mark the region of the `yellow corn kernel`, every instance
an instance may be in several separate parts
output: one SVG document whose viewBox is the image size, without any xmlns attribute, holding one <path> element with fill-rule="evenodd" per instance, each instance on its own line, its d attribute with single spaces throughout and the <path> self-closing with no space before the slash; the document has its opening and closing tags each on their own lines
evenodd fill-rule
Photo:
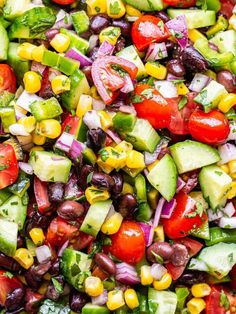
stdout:
<svg viewBox="0 0 236 314">
<path fill-rule="evenodd" d="M 191 314 L 198 314 L 200 313 L 205 309 L 206 305 L 205 301 L 203 299 L 199 298 L 192 298 L 187 304 L 187 308 L 190 313 Z"/>
<path fill-rule="evenodd" d="M 89 296 L 94 297 L 98 296 L 103 293 L 104 288 L 103 285 L 103 284 L 100 278 L 93 276 L 89 276 L 91 277 L 87 277 L 84 284 L 85 288 L 85 291 Z"/>
<path fill-rule="evenodd" d="M 128 193 L 133 194 L 134 193 L 134 189 L 133 188 L 129 183 L 125 182 L 123 184 L 122 193 L 123 195 Z"/>
<path fill-rule="evenodd" d="M 167 71 L 166 67 L 162 65 L 157 62 L 148 62 L 145 64 L 145 68 L 147 72 L 147 74 L 157 79 L 161 80 L 165 79 L 166 75 L 167 75 Z"/>
<path fill-rule="evenodd" d="M 125 6 L 121 0 L 107 0 L 107 13 L 109 17 L 116 19 L 121 18 L 126 12 Z"/>
<path fill-rule="evenodd" d="M 117 27 L 109 26 L 101 31 L 99 35 L 99 39 L 100 43 L 106 41 L 113 45 L 116 45 L 117 41 L 121 34 L 121 31 L 119 27 Z"/>
<path fill-rule="evenodd" d="M 102 233 L 109 235 L 114 234 L 117 232 L 118 232 L 119 229 L 123 220 L 123 216 L 120 213 L 116 212 L 109 218 L 104 222 L 101 228 Z"/>
<path fill-rule="evenodd" d="M 80 97 L 78 105 L 77 104 L 76 115 L 81 118 L 82 118 L 87 111 L 92 110 L 92 97 L 88 95 L 82 94 Z"/>
<path fill-rule="evenodd" d="M 109 292 L 108 293 L 108 300 L 106 304 L 108 308 L 110 311 L 114 311 L 119 308 L 125 305 L 124 297 L 123 292 L 124 291 L 118 290 L 113 290 Z"/>
<path fill-rule="evenodd" d="M 125 300 L 127 306 L 131 309 L 137 308 L 139 306 L 139 302 L 136 291 L 133 289 L 128 289 L 124 292 L 124 296 Z"/>
<path fill-rule="evenodd" d="M 66 51 L 69 47 L 70 43 L 70 37 L 64 34 L 60 33 L 59 33 L 54 36 L 54 37 L 50 42 L 50 44 L 57 52 L 62 53 Z"/>
<path fill-rule="evenodd" d="M 186 85 L 182 82 L 175 85 L 176 86 L 178 95 L 185 95 L 189 93 L 189 90 Z"/>
<path fill-rule="evenodd" d="M 216 73 L 211 70 L 208 69 L 208 70 L 204 72 L 204 74 L 210 77 L 214 80 L 216 80 Z"/>
<path fill-rule="evenodd" d="M 58 137 L 61 133 L 61 125 L 58 120 L 52 119 L 46 119 L 48 120 L 44 120 L 39 123 L 39 131 L 40 135 L 47 137 L 51 139 L 54 139 Z"/>
<path fill-rule="evenodd" d="M 228 112 L 235 104 L 236 106 L 236 94 L 232 93 L 228 93 L 230 94 L 226 94 L 221 100 L 218 106 L 218 109 L 224 113 Z"/>
<path fill-rule="evenodd" d="M 23 268 L 28 269 L 32 266 L 34 262 L 34 258 L 33 257 L 27 249 L 23 248 L 19 248 L 18 250 L 17 248 L 14 258 Z"/>
<path fill-rule="evenodd" d="M 108 165 L 103 161 L 102 161 L 100 157 L 97 159 L 97 164 L 100 168 L 101 170 L 107 174 L 111 173 L 114 169 L 115 168 Z"/>
<path fill-rule="evenodd" d="M 27 42 L 26 42 L 22 44 L 17 48 L 17 53 L 20 58 L 28 60 L 32 60 L 33 58 L 32 59 L 32 54 L 33 50 L 38 46 L 36 46 Z"/>
<path fill-rule="evenodd" d="M 5 4 L 6 0 L 0 0 L 0 8 L 3 8 Z"/>
<path fill-rule="evenodd" d="M 229 22 L 229 27 L 230 25 L 232 29 L 233 28 L 236 32 L 236 14 L 234 14 L 230 17 Z"/>
<path fill-rule="evenodd" d="M 43 295 L 45 295 L 46 294 L 49 283 L 50 282 L 47 281 L 43 282 L 37 292 Z"/>
<path fill-rule="evenodd" d="M 140 11 L 132 6 L 127 4 L 126 7 L 126 12 L 128 16 L 130 16 L 141 17 L 142 15 L 141 11 Z"/>
<path fill-rule="evenodd" d="M 97 112 L 100 117 L 101 125 L 102 125 L 102 129 L 105 131 L 111 127 L 113 126 L 113 124 L 111 116 L 106 112 L 102 110 L 101 110 L 97 111 Z"/>
<path fill-rule="evenodd" d="M 123 168 L 126 164 L 126 157 L 127 157 L 125 152 L 120 152 L 118 151 L 114 148 L 110 146 L 108 146 L 100 151 L 100 157 L 103 162 L 104 160 L 104 163 L 116 169 Z"/>
<path fill-rule="evenodd" d="M 90 204 L 92 204 L 98 201 L 103 201 L 109 199 L 110 195 L 108 191 L 106 190 L 100 190 L 93 186 L 89 186 L 85 191 L 85 195 L 87 200 Z"/>
<path fill-rule="evenodd" d="M 232 199 L 232 198 L 236 197 L 236 182 L 232 182 L 230 188 L 229 192 L 226 194 L 226 196 L 228 199 Z"/>
<path fill-rule="evenodd" d="M 35 145 L 39 145 L 40 147 L 40 145 L 44 145 L 46 141 L 46 137 L 39 134 L 35 131 L 32 133 L 32 138 L 33 142 Z M 37 125 L 38 127 L 38 124 Z"/>
<path fill-rule="evenodd" d="M 162 225 L 158 225 L 154 230 L 154 242 L 161 242 L 165 241 L 165 238 L 164 229 Z"/>
<path fill-rule="evenodd" d="M 18 120 L 18 123 L 24 126 L 24 130 L 25 129 L 27 133 L 31 133 L 35 129 L 36 125 L 36 121 L 35 117 L 31 116 L 26 116 L 28 117 L 23 117 Z"/>
<path fill-rule="evenodd" d="M 228 174 L 230 172 L 229 167 L 229 165 L 225 164 L 221 165 L 220 167 L 224 172 Z"/>
<path fill-rule="evenodd" d="M 58 75 L 54 77 L 51 82 L 51 86 L 54 93 L 55 94 L 57 95 L 62 93 L 66 91 L 69 91 L 71 87 L 71 83 L 70 78 L 64 75 Z"/>
<path fill-rule="evenodd" d="M 42 45 L 35 47 L 32 52 L 32 58 L 33 60 L 38 62 L 42 62 L 44 52 L 47 50 L 45 46 L 42 43 Z"/>
<path fill-rule="evenodd" d="M 99 13 L 106 13 L 107 11 L 107 7 L 106 0 L 86 0 L 87 8 L 87 12 L 89 16 L 95 15 Z"/>
<path fill-rule="evenodd" d="M 101 100 L 101 98 L 98 93 L 96 87 L 93 85 L 90 89 L 90 93 L 92 98 L 94 98 L 98 100 Z"/>
<path fill-rule="evenodd" d="M 145 167 L 144 156 L 143 154 L 139 152 L 134 150 L 131 150 L 127 152 L 127 154 L 126 163 L 127 167 L 132 168 L 143 168 Z"/>
<path fill-rule="evenodd" d="M 26 91 L 31 94 L 37 93 L 41 88 L 41 77 L 36 72 L 32 71 L 29 71 L 24 74 L 23 80 L 25 88 Z"/>
<path fill-rule="evenodd" d="M 189 29 L 188 32 L 188 36 L 190 40 L 194 43 L 199 39 L 202 38 L 200 39 L 205 39 L 207 40 L 205 36 L 199 31 L 195 29 Z"/>
<path fill-rule="evenodd" d="M 35 146 L 31 148 L 30 151 L 30 152 L 35 151 L 44 151 L 44 147 L 40 146 Z"/>
<path fill-rule="evenodd" d="M 155 289 L 159 291 L 164 290 L 165 290 L 169 288 L 172 282 L 172 278 L 170 274 L 169 273 L 165 273 L 161 279 L 157 281 L 158 280 L 154 280 L 153 283 L 154 290 Z"/>
<path fill-rule="evenodd" d="M 152 284 L 154 279 L 152 275 L 151 274 L 151 266 L 147 265 L 143 265 L 141 268 L 141 272 L 140 276 L 141 280 L 141 284 L 145 286 L 146 285 L 150 285 Z"/>
<path fill-rule="evenodd" d="M 133 145 L 131 143 L 124 141 L 121 142 L 115 146 L 115 149 L 120 152 L 127 152 L 133 149 Z"/>
<path fill-rule="evenodd" d="M 199 283 L 201 284 L 194 284 L 191 288 L 192 295 L 197 298 L 201 298 L 206 296 L 210 294 L 211 290 L 211 288 L 208 284 L 204 283 Z"/>
<path fill-rule="evenodd" d="M 151 164 L 147 166 L 148 171 L 151 171 L 156 165 L 159 161 L 160 160 L 157 160 Z"/>
<path fill-rule="evenodd" d="M 31 229 L 29 233 L 31 238 L 35 245 L 39 246 L 43 244 L 45 240 L 45 237 L 42 229 L 40 228 L 34 228 L 32 229 Z"/>
<path fill-rule="evenodd" d="M 154 188 L 150 188 L 150 189 L 147 194 L 147 198 L 148 202 L 151 207 L 151 208 L 155 210 L 157 206 L 158 200 L 158 195 L 159 195 L 158 191 Z"/>
<path fill-rule="evenodd" d="M 228 165 L 228 173 L 233 174 L 236 172 L 236 160 L 234 160 L 227 163 L 229 164 L 226 165 L 222 165 L 225 166 L 227 167 Z"/>
</svg>

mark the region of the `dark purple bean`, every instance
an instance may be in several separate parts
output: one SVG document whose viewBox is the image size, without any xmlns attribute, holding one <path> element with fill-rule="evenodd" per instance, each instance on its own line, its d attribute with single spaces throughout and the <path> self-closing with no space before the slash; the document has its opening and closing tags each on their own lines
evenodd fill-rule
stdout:
<svg viewBox="0 0 236 314">
<path fill-rule="evenodd" d="M 2 253 L 0 253 L 0 268 L 4 268 L 11 271 L 20 271 L 21 269 L 20 263 L 19 265 L 18 262 L 16 262 L 13 258 L 6 256 Z"/>
<path fill-rule="evenodd" d="M 105 144 L 106 134 L 101 128 L 96 128 L 98 129 L 92 129 L 87 132 L 87 146 L 94 150 L 96 152 L 98 152 L 103 146 Z"/>
<path fill-rule="evenodd" d="M 121 38 L 119 38 L 116 44 L 115 49 L 115 53 L 116 53 L 122 50 L 125 46 L 125 40 L 122 36 Z"/>
<path fill-rule="evenodd" d="M 217 82 L 223 85 L 225 85 L 224 86 L 228 92 L 233 93 L 235 93 L 236 91 L 236 76 L 231 73 L 231 72 L 227 70 L 223 70 L 217 73 Z"/>
<path fill-rule="evenodd" d="M 115 196 L 119 196 L 122 191 L 123 185 L 123 178 L 121 174 L 117 173 L 116 173 L 112 175 L 112 177 L 115 182 L 114 187 L 113 185 L 112 191 Z"/>
<path fill-rule="evenodd" d="M 115 275 L 116 273 L 116 265 L 109 256 L 103 253 L 96 253 L 95 256 L 95 261 L 98 266 L 104 271 L 110 275 Z"/>
<path fill-rule="evenodd" d="M 167 66 L 167 71 L 175 76 L 179 77 L 183 77 L 185 74 L 185 69 L 183 65 L 179 59 L 173 59 L 169 61 L 166 66 Z"/>
<path fill-rule="evenodd" d="M 95 47 L 88 52 L 88 57 L 93 61 L 97 58 L 97 54 L 99 49 L 98 47 Z"/>
<path fill-rule="evenodd" d="M 112 24 L 113 26 L 118 27 L 122 30 L 121 31 L 122 36 L 126 37 L 130 37 L 131 31 L 131 24 L 126 20 L 128 19 L 122 18 L 120 19 L 113 19 Z"/>
<path fill-rule="evenodd" d="M 69 298 L 69 303 L 71 310 L 75 312 L 80 313 L 81 310 L 84 305 L 88 302 L 89 302 L 89 296 L 88 298 L 87 294 L 78 292 L 79 291 L 72 291 Z"/>
<path fill-rule="evenodd" d="M 82 190 L 78 185 L 78 178 L 76 174 L 77 173 L 72 173 L 67 184 L 65 186 L 64 199 L 67 200 L 76 200 L 80 199 L 83 194 L 84 194 Z"/>
<path fill-rule="evenodd" d="M 179 283 L 182 284 L 191 286 L 191 285 L 204 282 L 206 281 L 205 273 L 198 271 L 186 271 L 178 280 Z"/>
<path fill-rule="evenodd" d="M 38 266 L 33 265 L 30 269 L 26 271 L 24 275 L 25 277 L 25 279 L 28 285 L 29 286 L 33 289 L 37 290 L 39 287 L 42 281 L 43 277 L 50 268 L 51 266 L 51 262 L 47 262 L 49 263 L 42 264 L 36 265 Z"/>
<path fill-rule="evenodd" d="M 50 29 L 45 33 L 47 40 L 51 41 L 55 36 L 56 35 L 60 32 L 59 31 L 58 29 Z"/>
<path fill-rule="evenodd" d="M 58 276 L 53 278 L 55 280 L 59 283 L 62 288 L 62 290 L 61 292 L 57 289 L 52 280 L 50 282 L 47 288 L 46 295 L 45 293 L 46 298 L 56 301 L 57 301 L 62 293 L 63 293 L 64 281 L 62 276 Z"/>
<path fill-rule="evenodd" d="M 84 190 L 86 189 L 88 185 L 87 182 L 87 178 L 90 173 L 94 171 L 94 167 L 90 165 L 84 165 L 81 169 L 79 175 L 79 186 Z"/>
<path fill-rule="evenodd" d="M 136 197 L 132 194 L 128 193 L 121 196 L 118 201 L 118 210 L 119 212 L 124 218 L 132 215 L 134 211 L 134 210 L 137 206 L 138 205 Z"/>
<path fill-rule="evenodd" d="M 83 67 L 82 70 L 82 71 L 85 75 L 90 85 L 93 85 L 93 81 L 91 73 L 92 66 L 85 66 L 87 67 Z"/>
<path fill-rule="evenodd" d="M 90 21 L 90 28 L 91 32 L 96 33 L 94 34 L 99 34 L 103 29 L 109 26 L 110 22 L 110 18 L 105 14 L 101 14 L 101 13 L 92 17 Z"/>
<path fill-rule="evenodd" d="M 42 215 L 37 211 L 35 211 L 32 217 L 28 220 L 26 228 L 27 233 L 29 233 L 30 230 L 34 228 L 38 228 L 39 227 L 43 229 L 47 229 L 50 223 L 50 218 L 48 216 L 44 216 Z"/>
<path fill-rule="evenodd" d="M 171 41 L 167 41 L 165 42 L 166 46 L 166 48 L 169 56 L 171 53 L 172 53 L 176 45 L 176 44 Z"/>
<path fill-rule="evenodd" d="M 50 201 L 55 202 L 61 202 L 63 200 L 64 194 L 64 184 L 59 182 L 57 182 L 49 185 L 49 195 Z"/>
<path fill-rule="evenodd" d="M 155 11 L 155 16 L 159 18 L 165 23 L 169 21 L 170 19 L 168 15 L 163 11 L 157 11 L 156 13 Z"/>
<path fill-rule="evenodd" d="M 83 206 L 79 203 L 75 201 L 73 201 L 67 200 L 62 203 L 57 210 L 58 215 L 63 218 L 67 220 L 75 220 L 84 214 L 84 210 Z"/>
<path fill-rule="evenodd" d="M 80 33 L 80 35 L 79 36 L 87 40 L 89 39 L 92 34 L 90 31 L 85 31 L 87 32 Z"/>
<path fill-rule="evenodd" d="M 24 238 L 20 235 L 18 235 L 17 240 L 17 248 L 21 248 L 25 247 L 25 245 Z"/>
<path fill-rule="evenodd" d="M 91 183 L 93 185 L 98 188 L 102 190 L 111 190 L 115 183 L 113 178 L 109 175 L 104 173 L 94 172 L 92 176 Z"/>
<path fill-rule="evenodd" d="M 167 242 L 157 242 L 153 244 L 147 249 L 147 258 L 150 262 L 154 263 L 156 262 L 156 258 L 155 255 L 157 255 L 161 257 L 165 261 L 169 261 L 174 251 L 171 245 Z"/>
<path fill-rule="evenodd" d="M 171 261 L 174 266 L 185 266 L 189 259 L 189 256 L 188 251 L 185 245 L 176 243 L 172 246 L 173 252 L 173 254 L 171 256 Z"/>
<path fill-rule="evenodd" d="M 8 311 L 14 311 L 22 307 L 24 303 L 25 291 L 25 289 L 23 288 L 16 288 L 12 293 L 8 294 L 5 302 L 5 306 Z"/>
<path fill-rule="evenodd" d="M 56 276 L 59 275 L 60 271 L 60 261 L 58 257 L 55 262 L 54 262 L 49 270 L 49 272 L 52 276 Z"/>
<path fill-rule="evenodd" d="M 197 72 L 202 72 L 206 70 L 209 65 L 205 58 L 195 49 L 194 48 L 189 46 L 190 47 L 185 48 L 182 53 L 182 59 L 184 66 L 190 70 Z"/>
</svg>

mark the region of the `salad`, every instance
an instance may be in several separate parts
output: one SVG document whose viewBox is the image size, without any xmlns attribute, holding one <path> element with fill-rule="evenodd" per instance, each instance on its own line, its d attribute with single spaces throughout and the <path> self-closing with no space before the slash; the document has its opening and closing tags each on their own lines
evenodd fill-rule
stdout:
<svg viewBox="0 0 236 314">
<path fill-rule="evenodd" d="M 236 50 L 236 0 L 18 0 L 0 0 L 0 313 L 81 314 L 227 314 L 236 313 Z"/>
</svg>

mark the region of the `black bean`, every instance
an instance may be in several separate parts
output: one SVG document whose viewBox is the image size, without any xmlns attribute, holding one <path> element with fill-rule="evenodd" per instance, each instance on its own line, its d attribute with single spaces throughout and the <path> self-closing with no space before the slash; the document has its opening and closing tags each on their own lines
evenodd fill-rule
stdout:
<svg viewBox="0 0 236 314">
<path fill-rule="evenodd" d="M 109 26 L 110 22 L 110 18 L 105 14 L 100 14 L 102 13 L 98 14 L 97 14 L 91 18 L 90 23 L 90 28 L 91 32 L 96 33 L 94 34 L 99 34 L 103 29 Z"/>
<path fill-rule="evenodd" d="M 128 193 L 123 195 L 119 198 L 118 205 L 118 210 L 119 212 L 124 218 L 129 216 L 133 214 L 134 210 L 137 206 L 138 205 L 136 197 L 132 194 Z"/>
<path fill-rule="evenodd" d="M 173 51 L 176 45 L 176 44 L 171 41 L 169 41 L 169 40 L 165 42 L 167 51 L 168 53 L 169 56 Z"/>
<path fill-rule="evenodd" d="M 95 47 L 88 52 L 88 57 L 93 61 L 97 58 L 97 54 L 99 49 L 98 47 Z"/>
<path fill-rule="evenodd" d="M 79 175 L 79 186 L 84 190 L 86 189 L 88 185 L 87 182 L 87 178 L 90 173 L 94 171 L 94 167 L 90 165 L 84 165 L 81 169 Z"/>
<path fill-rule="evenodd" d="M 52 280 L 50 282 L 47 288 L 46 295 L 45 293 L 46 298 L 48 298 L 52 300 L 57 301 L 62 293 L 63 293 L 64 281 L 62 276 L 53 277 L 55 278 L 53 279 L 56 280 L 62 288 L 62 290 L 61 292 L 57 289 Z"/>
<path fill-rule="evenodd" d="M 80 33 L 80 35 L 79 36 L 87 40 L 89 39 L 92 34 L 90 31 L 85 31 L 87 32 Z"/>
<path fill-rule="evenodd" d="M 43 229 L 47 229 L 50 223 L 50 218 L 48 216 L 44 216 L 42 215 L 37 211 L 36 210 L 32 217 L 28 220 L 26 227 L 26 230 L 28 234 L 30 230 L 34 228 L 38 228 L 38 227 Z"/>
<path fill-rule="evenodd" d="M 87 132 L 87 146 L 94 150 L 96 152 L 98 152 L 103 146 L 105 144 L 106 134 L 101 128 L 96 128 L 98 129 L 92 129 Z"/>
<path fill-rule="evenodd" d="M 2 253 L 0 253 L 0 268 L 4 268 L 11 271 L 20 271 L 21 267 L 19 263 L 18 265 L 18 261 L 17 263 L 13 258 L 7 256 Z"/>
<path fill-rule="evenodd" d="M 156 13 L 155 11 L 155 16 L 159 18 L 165 23 L 169 21 L 170 19 L 168 15 L 163 11 L 157 11 Z"/>
<path fill-rule="evenodd" d="M 115 182 L 113 178 L 109 175 L 104 173 L 94 172 L 92 176 L 91 183 L 93 185 L 98 188 L 102 190 L 110 190 L 114 186 Z"/>
<path fill-rule="evenodd" d="M 174 266 L 185 266 L 189 259 L 189 256 L 188 251 L 185 245 L 176 243 L 172 246 L 173 252 L 173 254 L 171 256 L 171 261 Z"/>
<path fill-rule="evenodd" d="M 60 271 L 60 261 L 58 257 L 55 262 L 54 262 L 49 270 L 49 272 L 52 276 L 56 276 L 59 275 Z"/>
<path fill-rule="evenodd" d="M 175 76 L 179 77 L 183 77 L 185 74 L 185 69 L 182 63 L 179 59 L 174 59 L 170 60 L 167 64 L 167 71 Z"/>
<path fill-rule="evenodd" d="M 223 85 L 225 85 L 224 86 L 228 92 L 233 93 L 235 93 L 236 91 L 236 79 L 235 75 L 233 75 L 230 71 L 226 70 L 223 70 L 217 73 L 217 82 Z"/>
<path fill-rule="evenodd" d="M 122 50 L 125 46 L 125 39 L 122 37 L 120 37 L 117 41 L 115 48 L 115 52 L 113 53 L 116 53 Z"/>
<path fill-rule="evenodd" d="M 25 279 L 28 285 L 29 286 L 33 289 L 37 290 L 39 287 L 42 281 L 43 277 L 47 271 L 48 271 L 51 266 L 51 262 L 47 262 L 49 263 L 42 264 L 36 265 L 38 266 L 33 265 L 30 269 L 26 271 L 24 275 L 25 277 Z"/>
<path fill-rule="evenodd" d="M 78 218 L 83 215 L 84 211 L 84 210 L 83 206 L 79 203 L 75 201 L 67 200 L 60 204 L 60 205 L 57 210 L 58 215 L 63 218 L 67 220 L 74 220 Z"/>
<path fill-rule="evenodd" d="M 23 288 L 17 288 L 9 294 L 8 294 L 5 302 L 5 306 L 8 311 L 14 311 L 22 307 L 23 303 L 24 305 L 25 289 Z"/>
<path fill-rule="evenodd" d="M 117 173 L 116 173 L 112 175 L 112 177 L 115 183 L 112 189 L 112 191 L 115 196 L 119 196 L 122 191 L 123 185 L 123 178 L 121 174 Z"/>
<path fill-rule="evenodd" d="M 116 265 L 111 258 L 107 255 L 103 253 L 96 253 L 95 256 L 95 261 L 100 268 L 104 271 L 110 275 L 115 275 L 116 271 Z"/>
<path fill-rule="evenodd" d="M 154 263 L 157 262 L 155 255 L 157 255 L 161 257 L 165 261 L 169 261 L 174 251 L 170 244 L 167 242 L 157 242 L 153 244 L 147 249 L 147 258 L 149 261 Z"/>
<path fill-rule="evenodd" d="M 21 248 L 25 247 L 25 245 L 24 238 L 20 235 L 18 235 L 17 240 L 17 248 Z"/>
<path fill-rule="evenodd" d="M 57 182 L 49 185 L 49 195 L 50 201 L 55 202 L 61 202 L 63 200 L 64 192 L 64 184 L 59 182 Z"/>
<path fill-rule="evenodd" d="M 86 66 L 82 68 L 82 72 L 84 73 L 87 79 L 89 84 L 92 85 L 93 85 L 93 81 L 91 73 L 92 66 Z"/>
<path fill-rule="evenodd" d="M 84 305 L 88 302 L 89 302 L 89 296 L 88 298 L 87 294 L 78 292 L 79 291 L 72 291 L 69 298 L 69 303 L 71 310 L 75 312 L 80 313 L 81 310 Z"/>
<path fill-rule="evenodd" d="M 202 72 L 206 70 L 208 66 L 208 62 L 206 60 L 197 50 L 192 47 L 188 46 L 190 47 L 185 48 L 182 53 L 182 59 L 184 66 L 190 70 L 197 72 Z"/>
<path fill-rule="evenodd" d="M 179 283 L 186 285 L 190 285 L 190 286 L 194 284 L 205 282 L 206 278 L 204 273 L 199 271 L 186 271 L 178 280 Z"/>
<path fill-rule="evenodd" d="M 131 25 L 127 20 L 126 18 L 123 18 L 119 19 L 113 19 L 112 24 L 113 26 L 118 27 L 122 30 L 121 31 L 122 36 L 126 37 L 130 37 L 131 31 Z"/>
</svg>

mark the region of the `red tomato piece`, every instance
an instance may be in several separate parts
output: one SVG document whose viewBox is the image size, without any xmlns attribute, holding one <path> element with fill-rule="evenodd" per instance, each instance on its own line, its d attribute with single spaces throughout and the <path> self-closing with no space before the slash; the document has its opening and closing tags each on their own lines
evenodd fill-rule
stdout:
<svg viewBox="0 0 236 314">
<path fill-rule="evenodd" d="M 14 276 L 13 277 L 9 276 L 7 272 L 2 270 L 0 270 L 0 305 L 3 306 L 4 306 L 6 299 L 7 295 L 11 293 L 16 289 L 21 288 L 22 286 L 21 282 Z"/>
<path fill-rule="evenodd" d="M 47 182 L 42 182 L 39 178 L 35 176 L 34 179 L 34 190 L 35 198 L 37 203 L 38 209 L 41 214 L 45 214 L 45 212 L 47 212 L 51 205 L 49 199 L 48 193 L 48 189 Z"/>
<path fill-rule="evenodd" d="M 170 274 L 173 280 L 177 280 L 183 273 L 185 269 L 185 266 L 175 266 L 170 262 L 168 263 L 166 263 L 165 266 Z"/>
<path fill-rule="evenodd" d="M 48 229 L 47 234 L 47 241 L 52 245 L 58 247 L 62 246 L 67 240 L 70 240 L 78 235 L 79 232 L 77 227 L 70 224 L 65 220 L 59 217 L 57 217 L 52 220 Z"/>
<path fill-rule="evenodd" d="M 77 136 L 78 131 L 79 127 L 79 123 L 80 119 L 78 116 L 73 116 L 70 114 L 69 113 L 64 121 L 63 120 L 62 127 L 62 132 L 60 133 L 66 132 L 73 135 Z"/>
<path fill-rule="evenodd" d="M 206 306 L 205 313 L 208 314 L 220 314 L 233 313 L 235 312 L 236 302 L 236 297 L 231 294 L 229 290 L 225 287 L 221 285 L 215 285 L 211 286 L 211 293 L 206 298 Z"/>
<path fill-rule="evenodd" d="M 54 2 L 61 5 L 67 5 L 71 4 L 75 2 L 75 0 L 51 0 Z"/>
<path fill-rule="evenodd" d="M 119 230 L 116 234 L 110 236 L 112 242 L 111 246 L 106 247 L 110 253 L 119 259 L 126 263 L 135 264 L 139 262 L 143 257 L 145 253 L 145 241 L 144 234 L 141 228 L 137 222 L 133 221 L 123 221 L 123 222 Z"/>
<path fill-rule="evenodd" d="M 0 144 L 0 189 L 2 189 L 12 184 L 17 180 L 19 171 L 15 152 L 12 146 L 8 144 Z"/>
<path fill-rule="evenodd" d="M 173 239 L 182 238 L 187 236 L 192 229 L 201 227 L 202 223 L 207 220 L 207 213 L 203 212 L 199 214 L 196 210 L 196 205 L 195 201 L 184 192 L 180 192 L 175 196 L 177 204 L 173 212 L 171 217 L 168 219 L 162 219 L 164 231 L 168 238 Z"/>
<path fill-rule="evenodd" d="M 230 131 L 229 123 L 225 115 L 217 110 L 213 110 L 207 113 L 200 110 L 195 110 L 191 115 L 189 121 L 189 125 L 188 123 L 190 133 L 194 139 L 209 144 L 214 145 L 219 144 L 225 141 Z"/>
<path fill-rule="evenodd" d="M 144 15 L 139 18 L 133 23 L 131 35 L 132 35 L 132 39 L 135 45 L 139 51 L 144 51 L 151 43 L 156 42 L 162 42 L 166 40 L 170 35 L 170 33 L 168 29 L 160 18 L 150 15 Z"/>
<path fill-rule="evenodd" d="M 11 67 L 7 64 L 0 64 L 0 93 L 6 90 L 10 92 L 15 93 L 16 89 L 16 77 Z"/>
<path fill-rule="evenodd" d="M 220 12 L 224 14 L 227 18 L 228 20 L 233 14 L 233 10 L 235 3 L 235 1 L 233 0 L 221 0 L 221 7 Z"/>
<path fill-rule="evenodd" d="M 43 98 L 49 98 L 53 96 L 53 93 L 51 85 L 50 76 L 50 75 L 54 70 L 48 67 L 46 67 L 42 74 L 41 88 L 39 92 L 39 96 Z"/>
<path fill-rule="evenodd" d="M 174 7 L 182 8 L 186 8 L 191 7 L 196 5 L 196 0 L 163 0 L 164 3 Z"/>
<path fill-rule="evenodd" d="M 153 127 L 157 129 L 161 128 L 165 128 L 169 126 L 171 117 L 171 109 L 169 105 L 167 100 L 162 97 L 158 91 L 147 84 L 140 84 L 135 87 L 134 94 L 138 96 L 138 101 L 140 98 L 140 102 L 134 104 L 138 117 L 148 120 Z"/>
</svg>

